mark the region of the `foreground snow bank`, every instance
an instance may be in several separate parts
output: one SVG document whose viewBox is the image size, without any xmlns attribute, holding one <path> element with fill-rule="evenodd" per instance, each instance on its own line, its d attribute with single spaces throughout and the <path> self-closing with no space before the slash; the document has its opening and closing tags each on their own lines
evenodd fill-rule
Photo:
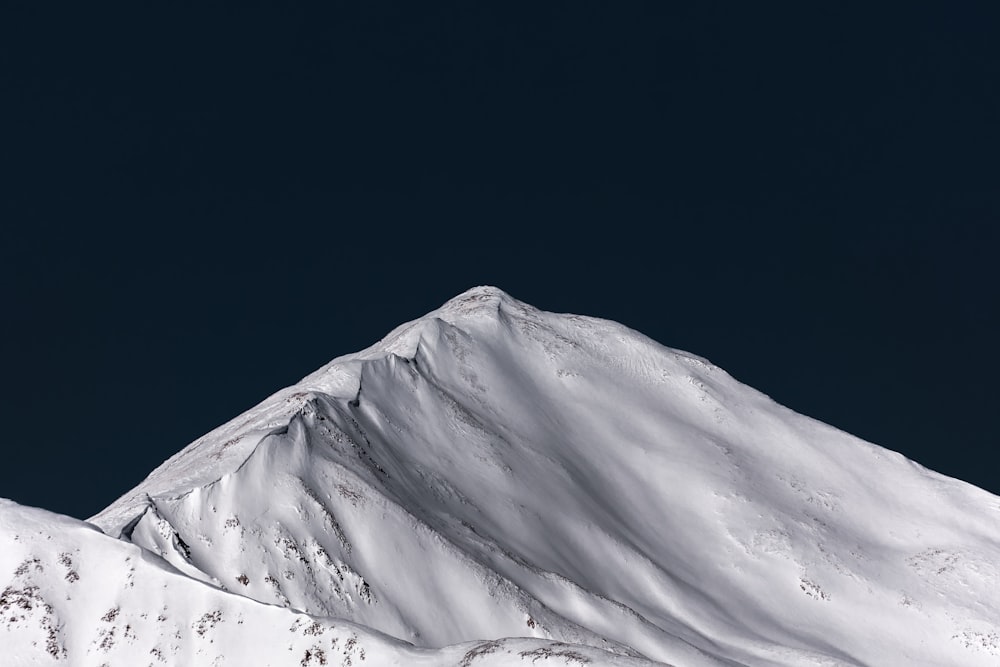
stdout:
<svg viewBox="0 0 1000 667">
<path fill-rule="evenodd" d="M 232 594 L 187 577 L 156 556 L 132 544 L 106 536 L 90 524 L 0 499 L 0 665 L 25 665 L 182 665 L 302 667 L 325 665 L 535 665 L 552 660 L 554 664 L 608 664 L 643 665 L 651 663 L 617 657 L 592 648 L 534 639 L 473 642 L 434 650 L 420 649 L 347 621 L 317 617 Z"/>
</svg>

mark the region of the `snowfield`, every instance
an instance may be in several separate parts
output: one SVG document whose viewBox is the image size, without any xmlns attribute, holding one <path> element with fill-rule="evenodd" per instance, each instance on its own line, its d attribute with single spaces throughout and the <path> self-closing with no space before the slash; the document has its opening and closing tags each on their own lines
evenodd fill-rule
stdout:
<svg viewBox="0 0 1000 667">
<path fill-rule="evenodd" d="M 995 666 L 1000 664 L 1000 498 L 782 407 L 699 357 L 667 348 L 613 321 L 541 312 L 494 288 L 480 287 L 399 328 L 373 347 L 338 359 L 193 443 L 152 472 L 142 483 L 87 523 L 3 501 L 0 511 L 0 665 L 506 665 L 663 664 L 687 666 Z"/>
</svg>

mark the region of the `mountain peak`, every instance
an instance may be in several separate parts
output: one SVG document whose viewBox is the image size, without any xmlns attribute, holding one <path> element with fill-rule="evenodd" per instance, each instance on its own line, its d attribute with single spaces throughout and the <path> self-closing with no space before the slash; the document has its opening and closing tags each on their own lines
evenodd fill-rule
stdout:
<svg viewBox="0 0 1000 667">
<path fill-rule="evenodd" d="M 513 298 L 505 291 L 498 287 L 490 285 L 479 285 L 468 289 L 449 300 L 448 303 L 473 299 L 483 300 L 494 299 L 509 300 Z"/>
<path fill-rule="evenodd" d="M 479 316 L 488 314 L 495 315 L 505 305 L 522 304 L 500 288 L 486 285 L 471 288 L 450 299 L 438 309 L 431 314 L 436 315 L 448 314 L 460 316 L 467 315 Z"/>
<path fill-rule="evenodd" d="M 312 634 L 316 619 L 342 619 L 430 651 L 485 639 L 484 646 L 465 646 L 461 663 L 435 654 L 431 664 L 480 664 L 522 664 L 546 657 L 627 664 L 631 659 L 700 667 L 743 666 L 996 665 L 1000 604 L 993 593 L 1000 574 L 1000 538 L 995 519 L 1000 498 L 926 470 L 900 456 L 786 409 L 698 358 L 667 348 L 613 321 L 539 311 L 495 287 L 479 285 L 358 353 L 345 355 L 185 448 L 92 521 L 132 549 L 171 566 L 171 611 L 195 584 L 211 588 L 214 601 L 235 599 L 249 616 L 255 603 L 279 616 L 293 609 Z M 4 564 L 8 546 L 0 542 L 0 573 L 15 570 L 18 595 L 32 595 L 33 552 Z M 201 626 L 230 618 L 230 605 L 215 601 L 183 621 L 201 642 Z M 505 637 L 562 642 L 502 655 Z M 47 596 L 74 606 L 79 599 L 56 577 Z M 147 610 L 121 606 L 122 622 L 135 629 Z M 83 614 L 78 634 L 95 624 Z"/>
</svg>

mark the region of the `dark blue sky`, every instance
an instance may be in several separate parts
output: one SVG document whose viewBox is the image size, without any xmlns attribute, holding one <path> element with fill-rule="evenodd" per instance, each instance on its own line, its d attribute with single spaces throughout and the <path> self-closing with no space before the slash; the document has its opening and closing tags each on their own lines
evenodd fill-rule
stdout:
<svg viewBox="0 0 1000 667">
<path fill-rule="evenodd" d="M 335 3 L 318 11 L 256 3 L 246 7 L 91 7 L 9 3 L 2 15 L 4 136 L 2 149 L 3 449 L 0 496 L 85 518 L 99 510 L 185 444 L 331 359 L 362 347 L 472 285 L 490 283 L 542 308 L 614 318 L 664 343 L 703 355 L 788 406 L 997 493 L 999 489 L 996 419 L 1000 376 L 997 249 L 1000 208 L 1000 67 L 996 13 L 966 4 L 923 8 L 695 3 L 577 2 L 541 3 Z"/>
</svg>

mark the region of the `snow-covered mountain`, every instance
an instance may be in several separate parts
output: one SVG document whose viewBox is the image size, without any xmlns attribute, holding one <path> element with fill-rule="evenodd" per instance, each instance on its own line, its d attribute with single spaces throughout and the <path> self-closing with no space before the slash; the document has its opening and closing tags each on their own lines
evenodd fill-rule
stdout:
<svg viewBox="0 0 1000 667">
<path fill-rule="evenodd" d="M 539 311 L 494 288 L 475 288 L 395 331 L 373 347 L 338 359 L 185 448 L 90 522 L 99 527 L 7 502 L 0 512 L 0 664 L 94 665 L 635 664 L 783 666 L 1000 665 L 1000 498 L 784 408 L 699 357 L 666 348 L 615 322 Z"/>
</svg>

